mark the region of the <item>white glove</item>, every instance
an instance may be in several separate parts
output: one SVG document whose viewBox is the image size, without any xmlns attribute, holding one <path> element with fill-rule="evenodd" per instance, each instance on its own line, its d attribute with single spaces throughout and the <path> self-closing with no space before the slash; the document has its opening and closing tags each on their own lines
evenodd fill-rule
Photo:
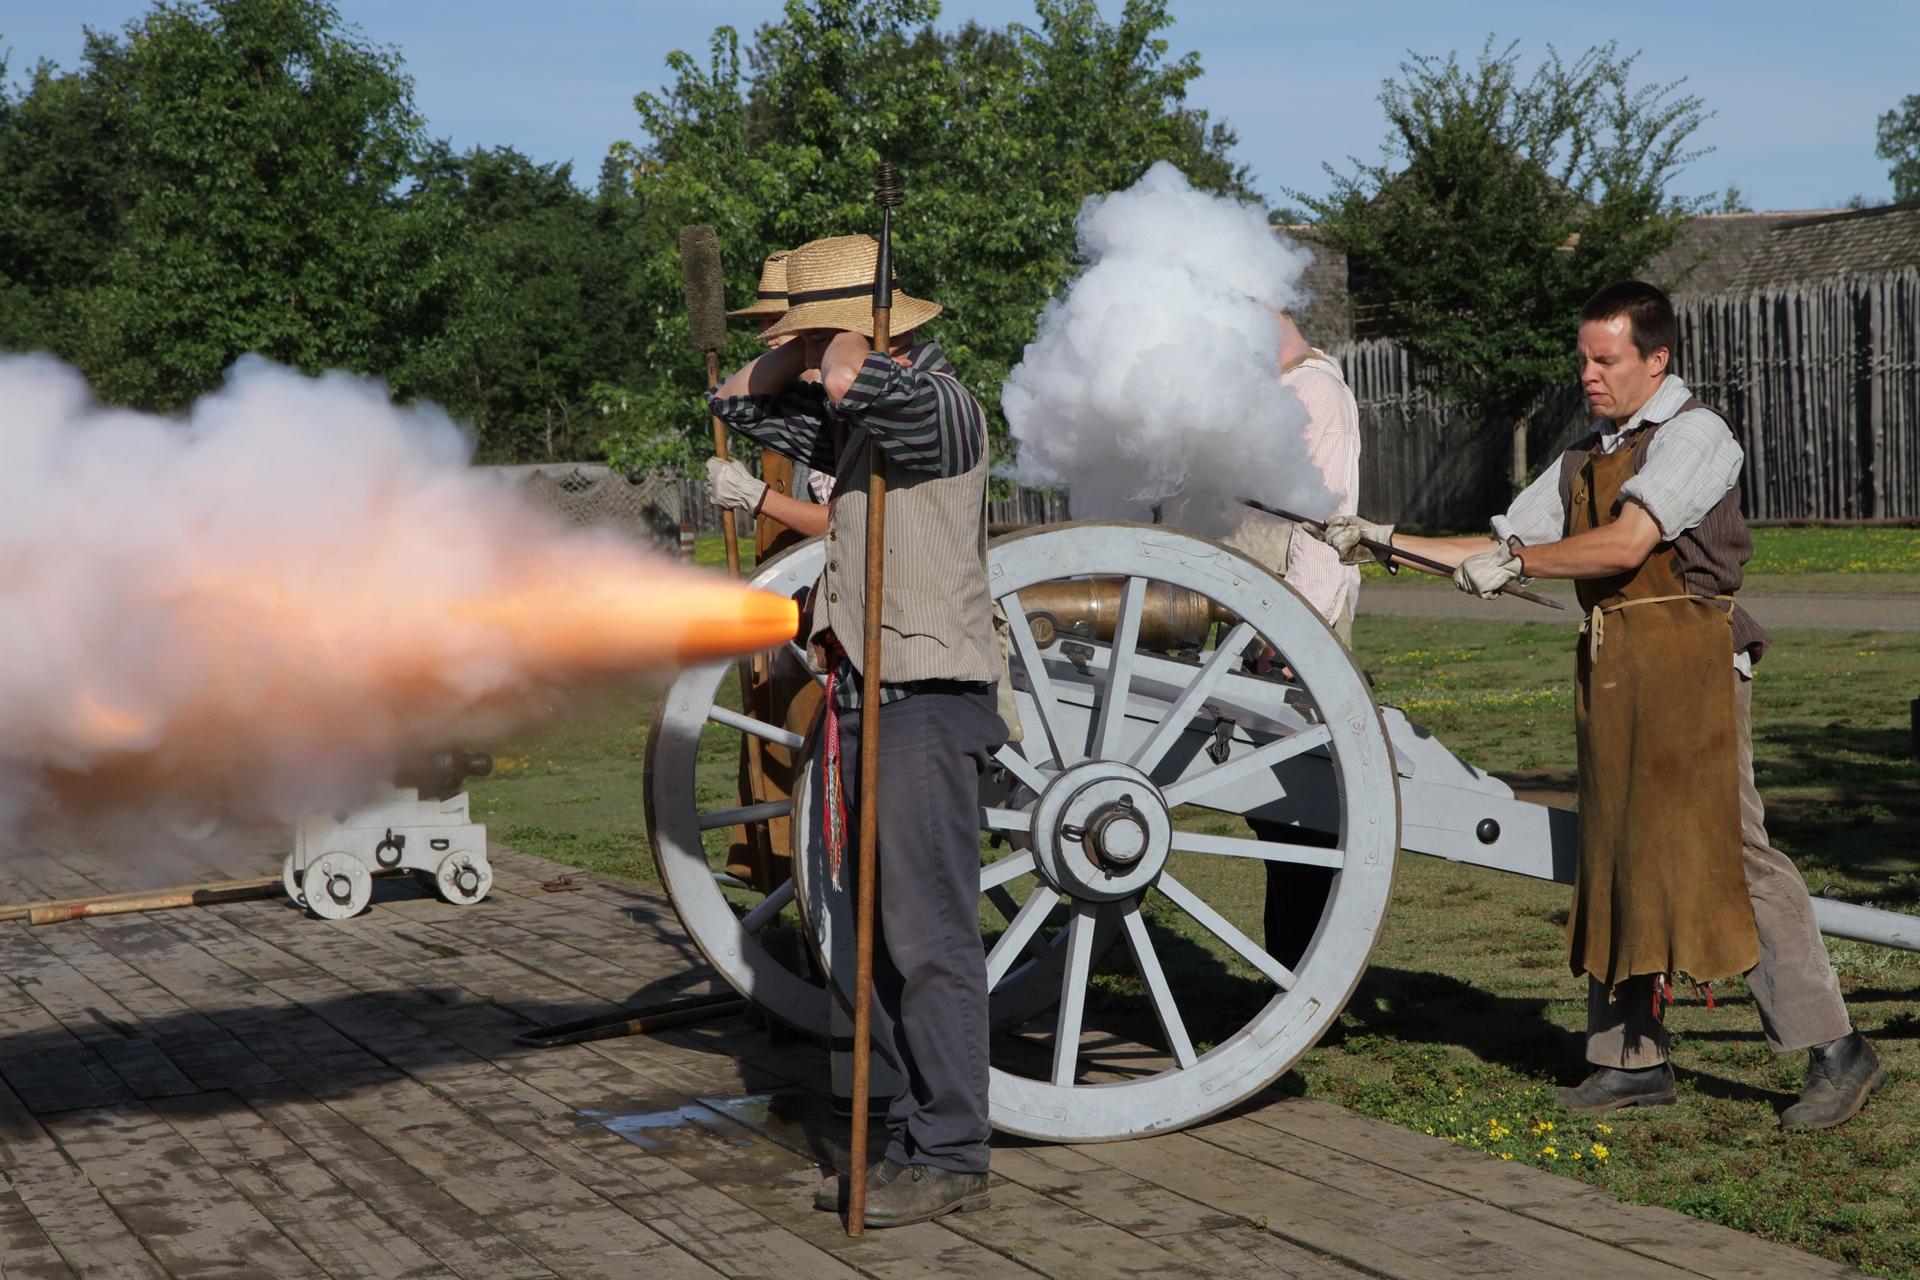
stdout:
<svg viewBox="0 0 1920 1280">
<path fill-rule="evenodd" d="M 1467 557 L 1456 569 L 1452 579 L 1460 589 L 1482 599 L 1490 598 L 1509 586 L 1517 583 L 1526 585 L 1521 558 L 1504 546 Z"/>
<path fill-rule="evenodd" d="M 711 457 L 706 463 L 709 478 L 708 497 L 713 505 L 749 513 L 757 511 L 767 489 L 766 484 L 752 475 L 745 466 L 736 460 Z"/>
<path fill-rule="evenodd" d="M 1352 566 L 1377 561 L 1384 565 L 1390 563 L 1392 556 L 1370 550 L 1360 540 L 1365 539 L 1390 546 L 1394 525 L 1369 521 L 1357 516 L 1338 515 L 1328 519 L 1322 529 L 1316 531 L 1310 526 L 1303 526 L 1310 534 L 1331 547 L 1338 553 L 1340 564 Z"/>
</svg>

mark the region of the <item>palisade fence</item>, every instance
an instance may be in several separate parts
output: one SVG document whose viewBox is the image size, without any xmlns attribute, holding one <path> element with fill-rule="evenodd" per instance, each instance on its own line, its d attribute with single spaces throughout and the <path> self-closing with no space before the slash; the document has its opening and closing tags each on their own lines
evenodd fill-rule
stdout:
<svg viewBox="0 0 1920 1280">
<path fill-rule="evenodd" d="M 1748 518 L 1767 520 L 1920 518 L 1920 270 L 1901 272 L 1840 278 L 1748 293 L 1713 296 L 1680 303 L 1676 371 L 1700 397 L 1726 414 L 1747 455 L 1741 493 Z M 1333 348 L 1357 399 L 1362 435 L 1360 510 L 1371 517 L 1411 527 L 1477 529 L 1510 501 L 1510 425 L 1482 425 L 1430 394 L 1410 353 L 1387 340 L 1368 340 Z M 1528 448 L 1537 473 L 1590 426 L 1569 358 L 1569 385 L 1551 395 L 1531 419 Z M 705 499 L 705 481 L 648 477 L 648 528 L 659 538 L 685 520 L 703 534 L 720 531 L 718 512 Z M 572 519 L 597 510 L 626 513 L 633 496 L 597 493 L 597 484 L 625 485 L 598 466 L 544 468 L 572 474 L 564 483 L 541 482 L 543 493 L 565 504 Z M 999 527 L 1066 520 L 1066 495 L 997 485 L 988 520 Z"/>
<path fill-rule="evenodd" d="M 1703 299 L 1681 306 L 1678 370 L 1698 395 L 1727 413 L 1748 458 L 1742 484 L 1745 512 L 1754 519 L 1864 519 L 1920 516 L 1920 273 L 1911 268 L 1897 273 L 1836 279 L 1758 292 Z"/>
</svg>

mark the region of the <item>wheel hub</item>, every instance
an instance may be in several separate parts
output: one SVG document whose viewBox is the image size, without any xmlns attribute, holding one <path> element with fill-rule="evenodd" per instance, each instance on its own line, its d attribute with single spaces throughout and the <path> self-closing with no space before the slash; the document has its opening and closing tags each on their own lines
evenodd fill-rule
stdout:
<svg viewBox="0 0 1920 1280">
<path fill-rule="evenodd" d="M 1076 897 L 1093 901 L 1112 901 L 1131 896 L 1153 883 L 1166 863 L 1172 824 L 1159 790 L 1144 774 L 1120 762 L 1095 760 L 1068 770 L 1056 777 L 1034 806 L 1031 833 L 1036 862 L 1042 875 L 1057 888 Z"/>
</svg>

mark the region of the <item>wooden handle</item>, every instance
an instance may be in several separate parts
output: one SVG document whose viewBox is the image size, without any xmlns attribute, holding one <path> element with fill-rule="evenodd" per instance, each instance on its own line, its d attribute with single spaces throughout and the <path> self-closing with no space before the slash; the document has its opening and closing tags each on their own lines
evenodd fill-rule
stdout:
<svg viewBox="0 0 1920 1280">
<path fill-rule="evenodd" d="M 884 587 L 886 482 L 882 454 L 870 437 L 866 545 L 866 574 L 862 678 L 860 830 L 856 892 L 856 958 L 848 1234 L 860 1236 L 865 1228 L 865 1181 L 868 1152 L 868 1116 L 870 1097 L 874 907 L 877 873 L 877 799 L 879 763 L 879 725 Z M 873 348 L 883 354 L 890 350 L 890 307 L 874 308 Z"/>
<path fill-rule="evenodd" d="M 30 925 L 37 926 L 91 917 L 271 897 L 283 891 L 283 879 L 278 875 L 249 880 L 221 881 L 172 888 L 100 895 L 86 899 L 68 899 L 0 907 L 0 920 L 26 918 Z"/>
</svg>

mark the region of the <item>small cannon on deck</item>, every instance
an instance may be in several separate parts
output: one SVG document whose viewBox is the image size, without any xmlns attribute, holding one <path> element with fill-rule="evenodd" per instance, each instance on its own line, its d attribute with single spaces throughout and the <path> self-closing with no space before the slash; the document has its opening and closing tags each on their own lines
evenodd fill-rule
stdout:
<svg viewBox="0 0 1920 1280">
<path fill-rule="evenodd" d="M 487 857 L 485 825 L 470 821 L 470 798 L 461 786 L 467 778 L 486 776 L 494 768 L 491 756 L 449 749 L 410 762 L 397 773 L 392 785 L 351 811 L 307 815 L 295 826 L 293 848 L 283 862 L 282 884 L 291 900 L 325 919 L 347 919 L 360 913 L 371 901 L 373 876 L 384 872 L 408 870 L 425 890 L 456 904 L 471 905 L 486 897 L 494 877 Z"/>
<path fill-rule="evenodd" d="M 1024 738 L 999 750 L 983 793 L 981 896 L 995 1038 L 989 1109 L 995 1127 L 1030 1137 L 1083 1143 L 1175 1130 L 1235 1105 L 1277 1079 L 1331 1027 L 1363 975 L 1385 917 L 1400 849 L 1566 883 L 1574 869 L 1574 815 L 1517 799 L 1507 785 L 1462 761 L 1394 708 L 1377 706 L 1353 659 L 1300 596 L 1258 564 L 1224 545 L 1164 526 L 1075 521 L 1000 537 L 989 546 L 989 589 L 1009 622 L 1011 675 Z M 714 967 L 745 996 L 788 1024 L 824 1036 L 853 969 L 852 895 L 830 888 L 813 854 L 819 802 L 804 770 L 791 798 L 701 795 L 696 761 L 747 736 L 792 760 L 808 751 L 808 730 L 716 702 L 733 666 L 719 663 L 684 672 L 661 700 L 648 744 L 647 827 L 662 878 L 687 929 Z M 1335 874 L 1311 940 L 1296 965 L 1283 965 L 1217 905 L 1259 891 L 1269 859 L 1330 868 Z M 1229 1028 L 1170 977 L 1162 950 L 1205 937 L 1217 964 L 1261 985 L 1266 998 Z M 792 831 L 791 876 L 752 886 L 714 871 L 718 844 L 736 824 L 780 821 Z M 1816 899 L 1822 930 L 1832 935 L 1920 951 L 1920 918 Z M 815 582 L 825 554 L 809 541 L 762 565 L 752 584 L 790 594 Z M 1132 955 L 1127 982 L 1099 981 L 1102 956 L 1120 944 Z M 1089 994 L 1097 991 L 1098 1021 L 1131 1023 L 1137 1036 L 1088 1034 Z M 1256 839 L 1220 815 L 1260 820 L 1264 833 L 1298 831 L 1300 839 Z M 804 671 L 808 657 L 792 644 L 765 659 Z M 794 955 L 796 930 L 814 959 Z"/>
</svg>

